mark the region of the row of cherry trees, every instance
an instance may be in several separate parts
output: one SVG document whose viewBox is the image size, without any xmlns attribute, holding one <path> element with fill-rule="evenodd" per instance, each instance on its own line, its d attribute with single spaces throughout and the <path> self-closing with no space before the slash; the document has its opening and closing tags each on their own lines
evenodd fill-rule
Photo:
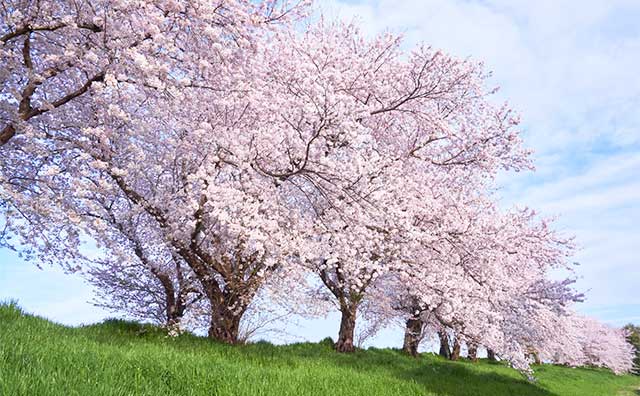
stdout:
<svg viewBox="0 0 640 396">
<path fill-rule="evenodd" d="M 426 328 L 450 329 L 469 344 L 486 346 L 521 369 L 527 370 L 526 352 L 534 348 L 543 359 L 574 364 L 605 365 L 619 372 L 629 370 L 632 351 L 621 332 L 573 314 L 569 305 L 582 299 L 567 280 L 550 280 L 550 269 L 570 269 L 571 240 L 561 237 L 530 209 L 501 211 L 492 192 L 496 172 L 530 169 L 530 159 L 518 136 L 518 120 L 509 107 L 493 105 L 482 65 L 422 46 L 405 52 L 400 38 L 387 33 L 369 40 L 354 26 L 308 17 L 309 4 L 269 1 L 16 0 L 4 2 L 0 11 L 0 130 L 0 187 L 4 226 L 0 241 L 40 262 L 61 264 L 70 270 L 81 269 L 99 289 L 104 305 L 174 326 L 189 317 L 196 321 L 206 318 L 209 337 L 233 344 L 240 340 L 243 319 L 294 300 L 286 312 L 317 313 L 334 306 L 342 313 L 336 350 L 352 352 L 359 315 L 374 324 L 402 321 L 406 326 L 405 346 L 414 354 Z M 98 247 L 89 255 L 82 247 L 84 240 L 94 240 Z"/>
</svg>

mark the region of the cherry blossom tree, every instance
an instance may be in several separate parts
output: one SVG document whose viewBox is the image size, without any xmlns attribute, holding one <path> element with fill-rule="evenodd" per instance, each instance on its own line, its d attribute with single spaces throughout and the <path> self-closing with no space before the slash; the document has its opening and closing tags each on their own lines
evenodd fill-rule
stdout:
<svg viewBox="0 0 640 396">
<path fill-rule="evenodd" d="M 572 312 L 568 315 L 556 317 L 552 328 L 550 326 L 544 329 L 546 338 L 537 340 L 532 346 L 538 352 L 540 360 L 573 366 L 580 366 L 584 365 L 602 367 L 608 367 L 616 373 L 629 372 L 633 367 L 632 361 L 634 353 L 633 346 L 626 342 L 626 332 L 622 329 L 617 329 L 601 323 L 594 319 L 585 317 Z"/>
<path fill-rule="evenodd" d="M 195 57 L 198 51 L 210 52 L 210 45 L 217 43 L 219 50 L 211 60 L 218 64 L 221 56 L 229 55 L 239 43 L 247 44 L 260 31 L 265 31 L 294 15 L 304 8 L 300 4 L 274 1 L 253 3 L 231 1 L 209 2 L 159 0 L 142 4 L 135 1 L 71 1 L 63 0 L 29 1 L 4 1 L 0 13 L 1 70 L 0 75 L 0 159 L 1 163 L 0 194 L 7 235 L 15 238 L 13 244 L 6 237 L 1 241 L 8 246 L 33 247 L 22 251 L 45 261 L 51 261 L 51 257 L 60 256 L 59 262 L 69 263 L 75 259 L 78 243 L 66 215 L 73 210 L 64 199 L 62 188 L 50 177 L 65 169 L 59 165 L 65 155 L 77 155 L 77 142 L 88 144 L 96 137 L 83 128 L 90 124 L 99 89 L 107 83 L 112 98 L 127 96 L 132 86 L 154 96 L 169 95 L 168 89 L 182 89 L 190 70 L 213 68 Z M 119 78 L 130 84 L 117 94 L 114 84 Z M 99 104 L 111 105 L 100 99 Z M 110 111 L 118 112 L 117 106 Z"/>
<path fill-rule="evenodd" d="M 104 243 L 109 251 L 122 249 L 122 242 L 106 234 L 110 220 L 99 213 L 107 195 L 109 206 L 121 219 L 141 211 L 145 244 L 165 246 L 195 274 L 212 309 L 210 336 L 233 343 L 237 338 L 240 317 L 260 286 L 260 279 L 277 268 L 278 243 L 289 239 L 277 231 L 286 229 L 277 216 L 255 218 L 269 211 L 272 201 L 261 202 L 260 194 L 270 194 L 256 185 L 247 190 L 242 179 L 246 163 L 220 169 L 222 149 L 230 152 L 223 137 L 213 146 L 212 125 L 232 128 L 241 115 L 221 103 L 238 90 L 243 65 L 257 37 L 296 15 L 299 4 L 227 2 L 156 2 L 143 5 L 127 1 L 97 3 L 47 2 L 44 10 L 35 2 L 15 2 L 3 8 L 7 23 L 3 43 L 13 45 L 19 36 L 25 36 L 25 44 L 9 46 L 6 59 L 11 63 L 3 86 L 23 93 L 15 100 L 3 93 L 6 125 L 3 130 L 3 198 L 9 207 L 5 214 L 14 231 L 39 251 L 51 254 L 50 236 L 60 235 L 60 251 L 70 256 L 77 255 L 81 231 Z M 97 78 L 90 77 L 80 89 L 51 102 L 47 99 L 70 84 L 63 77 L 86 74 L 85 59 L 96 69 Z M 193 102 L 210 99 L 210 124 L 195 106 L 182 117 L 171 118 L 187 99 Z M 188 136 L 183 132 L 197 120 L 203 127 Z M 137 155 L 156 157 L 142 166 Z M 43 57 L 33 62 L 20 58 L 19 54 Z M 242 92 L 238 93 L 236 106 L 244 106 Z M 30 75 L 45 74 L 33 81 L 20 77 Z M 65 59 L 59 60 L 59 48 L 66 48 Z M 57 214 L 53 226 L 43 219 Z M 63 65 L 44 65 L 50 58 Z M 12 170 L 29 174 L 14 178 Z M 209 200 L 205 190 L 220 200 Z M 266 246 L 261 240 L 266 237 L 271 244 Z M 86 34 L 85 18 L 91 25 Z M 36 149 L 45 155 L 40 161 Z M 161 152 L 157 144 L 167 144 Z M 11 110 L 18 100 L 18 111 Z M 233 142 L 240 148 L 245 142 Z M 276 255 L 267 257 L 266 250 Z"/>
<path fill-rule="evenodd" d="M 84 272 L 89 280 L 96 288 L 98 296 L 97 305 L 137 318 L 154 322 L 169 328 L 179 327 L 187 311 L 203 311 L 202 307 L 198 306 L 202 299 L 202 293 L 193 274 L 181 258 L 165 246 L 151 246 L 147 243 L 158 239 L 145 234 L 147 230 L 139 224 L 144 221 L 143 215 L 136 218 L 118 219 L 111 209 L 105 212 L 111 217 L 102 217 L 104 224 L 113 227 L 115 241 L 109 242 L 119 247 L 117 252 L 113 248 L 105 258 L 94 260 Z"/>
<path fill-rule="evenodd" d="M 474 216 L 474 223 L 468 223 L 465 231 L 448 240 L 453 243 L 444 257 L 460 269 L 458 279 L 449 278 L 448 282 L 439 282 L 433 278 L 419 287 L 421 280 L 428 279 L 427 274 L 398 282 L 396 296 L 411 297 L 410 304 L 395 306 L 407 321 L 405 348 L 411 353 L 412 347 L 421 335 L 419 323 L 434 320 L 441 326 L 440 334 L 442 354 L 449 358 L 457 358 L 462 340 L 470 347 L 481 344 L 496 352 L 514 366 L 527 373 L 529 362 L 559 362 L 571 365 L 591 365 L 606 366 L 619 373 L 630 369 L 630 347 L 623 342 L 624 336 L 621 331 L 609 328 L 592 319 L 579 318 L 571 310 L 572 303 L 583 300 L 583 296 L 571 289 L 572 280 L 553 281 L 549 279 L 548 270 L 567 267 L 566 260 L 571 251 L 571 241 L 560 237 L 550 229 L 546 222 L 537 220 L 534 211 L 515 212 L 502 216 L 490 210 L 486 218 Z M 453 269 L 439 273 L 451 277 L 457 273 Z M 453 333 L 455 337 L 452 350 L 450 337 Z M 560 345 L 567 347 L 566 352 L 560 349 Z"/>
<path fill-rule="evenodd" d="M 324 253 L 308 261 L 336 299 L 343 318 L 336 348 L 342 351 L 353 351 L 353 334 L 358 306 L 377 277 L 387 272 L 400 270 L 406 264 L 400 253 L 418 240 L 414 226 L 419 210 L 428 211 L 429 207 L 423 203 L 425 194 L 434 201 L 449 188 L 446 183 L 466 176 L 478 182 L 499 167 L 519 169 L 528 166 L 526 152 L 521 149 L 514 128 L 517 123 L 508 108 L 495 108 L 489 104 L 483 82 L 485 77 L 479 65 L 460 61 L 427 48 L 418 48 L 405 60 L 397 37 L 385 35 L 367 41 L 353 26 L 320 22 L 300 35 L 282 34 L 273 36 L 269 50 L 277 58 L 269 64 L 277 69 L 268 74 L 281 89 L 271 89 L 269 113 L 275 115 L 272 122 L 282 125 L 276 130 L 298 132 L 288 136 L 263 135 L 269 142 L 256 141 L 256 146 L 265 148 L 256 153 L 255 169 L 297 189 L 301 200 L 305 200 L 315 227 L 309 235 L 321 246 L 316 250 Z M 295 101 L 297 107 L 285 105 L 287 99 Z M 442 188 L 434 187 L 437 182 L 444 182 Z"/>
<path fill-rule="evenodd" d="M 485 345 L 523 371 L 528 369 L 527 350 L 568 363 L 604 365 L 619 371 L 627 370 L 627 348 L 617 332 L 566 313 L 568 303 L 579 299 L 568 281 L 552 282 L 547 275 L 552 268 L 566 268 L 571 246 L 530 210 L 501 212 L 491 192 L 497 171 L 530 169 L 529 152 L 522 147 L 513 110 L 494 104 L 483 65 L 422 46 L 404 52 L 401 38 L 387 33 L 369 40 L 354 26 L 304 18 L 307 4 L 282 2 L 154 0 L 150 1 L 5 1 L 0 12 L 2 52 L 0 104 L 0 204 L 6 229 L 43 261 L 88 265 L 90 279 L 103 290 L 108 305 L 142 316 L 165 317 L 168 324 L 176 323 L 193 305 L 206 309 L 209 337 L 228 343 L 241 343 L 243 318 L 267 296 L 272 302 L 294 293 L 305 294 L 303 284 L 310 273 L 319 277 L 325 289 L 313 298 L 329 297 L 342 314 L 336 350 L 352 352 L 358 316 L 371 315 L 382 323 L 398 316 L 407 324 L 407 348 L 414 354 L 425 326 L 448 329 L 462 342 Z M 105 257 L 91 258 L 80 253 L 83 237 L 94 239 Z M 567 338 L 547 337 L 555 324 L 564 326 Z M 572 351 L 574 361 L 559 352 L 562 344 Z"/>
<path fill-rule="evenodd" d="M 396 295 L 410 297 L 412 305 L 397 305 L 408 324 L 418 327 L 413 321 L 419 321 L 426 315 L 434 315 L 444 329 L 449 329 L 468 344 L 478 344 L 487 345 L 520 367 L 525 367 L 524 356 L 525 341 L 521 340 L 520 348 L 515 344 L 504 344 L 517 339 L 504 326 L 520 327 L 525 321 L 514 318 L 529 316 L 543 308 L 551 314 L 560 315 L 570 302 L 580 300 L 582 296 L 570 289 L 571 281 L 558 282 L 554 283 L 546 280 L 548 269 L 566 267 L 565 260 L 570 251 L 570 242 L 555 235 L 544 222 L 534 222 L 534 213 L 525 210 L 502 216 L 489 206 L 480 210 L 469 210 L 470 206 L 466 205 L 465 217 L 453 224 L 464 225 L 455 232 L 446 230 L 446 238 L 439 244 L 430 245 L 440 253 L 431 257 L 436 266 L 414 267 L 416 272 L 399 282 L 401 288 Z M 413 332 L 406 328 L 407 336 Z M 533 323 L 527 325 L 535 327 Z"/>
</svg>

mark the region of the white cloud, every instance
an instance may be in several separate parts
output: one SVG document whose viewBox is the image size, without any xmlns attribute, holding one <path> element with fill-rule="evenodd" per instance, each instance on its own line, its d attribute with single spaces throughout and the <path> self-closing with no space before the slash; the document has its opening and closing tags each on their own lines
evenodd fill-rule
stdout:
<svg viewBox="0 0 640 396">
<path fill-rule="evenodd" d="M 377 1 L 346 2 L 332 1 L 322 4 L 329 15 L 337 15 L 348 20 L 358 18 L 371 33 L 388 29 L 404 33 L 409 46 L 422 41 L 462 57 L 470 57 L 484 61 L 489 69 L 495 72 L 494 81 L 503 87 L 502 97 L 509 98 L 525 117 L 528 129 L 537 126 L 528 138 L 541 153 L 575 145 L 579 136 L 579 147 L 592 143 L 594 139 L 602 139 L 614 145 L 623 145 L 640 142 L 640 134 L 635 127 L 639 124 L 640 117 L 635 110 L 640 102 L 640 80 L 636 76 L 637 66 L 640 62 L 640 29 L 633 24 L 616 23 L 626 15 L 640 15 L 640 3 L 631 1 L 516 1 L 498 0 L 476 1 L 452 0 L 381 0 Z"/>
</svg>

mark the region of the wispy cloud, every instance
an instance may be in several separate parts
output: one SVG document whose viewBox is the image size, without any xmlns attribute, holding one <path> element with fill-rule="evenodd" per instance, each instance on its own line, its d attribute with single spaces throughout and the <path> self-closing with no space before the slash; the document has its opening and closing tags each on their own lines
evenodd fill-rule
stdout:
<svg viewBox="0 0 640 396">
<path fill-rule="evenodd" d="M 580 146 L 590 145 L 596 139 L 601 138 L 616 146 L 639 143 L 640 135 L 636 129 L 640 117 L 635 110 L 640 102 L 640 81 L 635 74 L 640 58 L 640 29 L 634 21 L 640 13 L 640 4 L 636 1 L 592 1 L 456 0 L 388 0 L 347 2 L 335 1 L 323 2 L 323 12 L 349 20 L 359 20 L 370 34 L 388 29 L 404 34 L 409 45 L 422 42 L 458 55 L 484 61 L 489 69 L 495 72 L 495 82 L 502 87 L 503 96 L 510 99 L 524 114 L 531 132 L 530 140 L 539 150 L 546 151 L 574 145 L 579 137 Z"/>
<path fill-rule="evenodd" d="M 637 251 L 640 240 L 640 86 L 637 70 L 640 63 L 640 2 L 633 0 L 545 0 L 532 2 L 525 0 L 381 0 L 344 1 L 323 2 L 322 12 L 348 21 L 357 20 L 371 36 L 386 29 L 404 34 L 408 47 L 421 42 L 465 58 L 484 61 L 488 69 L 494 72 L 492 82 L 501 87 L 499 98 L 510 102 L 523 116 L 523 134 L 527 145 L 535 150 L 537 173 L 499 175 L 498 181 L 505 206 L 516 204 L 532 206 L 548 216 L 560 215 L 556 226 L 566 233 L 574 235 L 580 248 L 574 259 L 580 263 L 578 288 L 588 291 L 588 299 L 581 309 L 588 311 L 595 307 L 614 307 L 620 304 L 640 304 L 640 255 Z M 625 310 L 615 310 L 618 318 L 637 318 L 640 305 L 625 305 Z M 612 322 L 621 322 L 617 318 L 594 311 L 594 315 Z"/>
</svg>

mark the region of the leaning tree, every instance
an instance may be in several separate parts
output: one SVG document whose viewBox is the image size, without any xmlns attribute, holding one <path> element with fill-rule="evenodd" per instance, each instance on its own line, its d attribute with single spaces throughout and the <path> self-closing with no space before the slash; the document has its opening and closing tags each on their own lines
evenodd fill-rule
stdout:
<svg viewBox="0 0 640 396">
<path fill-rule="evenodd" d="M 250 61 L 257 39 L 296 18 L 300 5 L 283 3 L 207 2 L 78 2 L 12 2 L 3 7 L 3 64 L 3 95 L 2 196 L 6 226 L 47 259 L 87 261 L 80 253 L 81 235 L 86 234 L 99 242 L 107 253 L 122 251 L 124 243 L 148 255 L 149 246 L 161 246 L 167 251 L 143 267 L 152 270 L 170 256 L 174 263 L 185 263 L 196 277 L 211 308 L 210 336 L 229 342 L 236 341 L 240 317 L 261 285 L 260 279 L 275 270 L 285 271 L 288 215 L 277 202 L 283 195 L 261 186 L 271 181 L 263 176 L 246 181 L 248 165 L 245 146 L 251 139 L 251 121 L 261 113 L 254 105 L 243 119 L 243 110 L 251 102 L 246 89 L 239 88 L 245 78 L 241 73 L 255 69 Z M 118 223 L 134 215 L 140 218 L 134 239 Z M 89 74 L 77 90 L 65 91 Z M 120 230 L 120 237 L 112 237 L 113 226 Z M 226 160 L 236 151 L 240 157 Z"/>
</svg>

